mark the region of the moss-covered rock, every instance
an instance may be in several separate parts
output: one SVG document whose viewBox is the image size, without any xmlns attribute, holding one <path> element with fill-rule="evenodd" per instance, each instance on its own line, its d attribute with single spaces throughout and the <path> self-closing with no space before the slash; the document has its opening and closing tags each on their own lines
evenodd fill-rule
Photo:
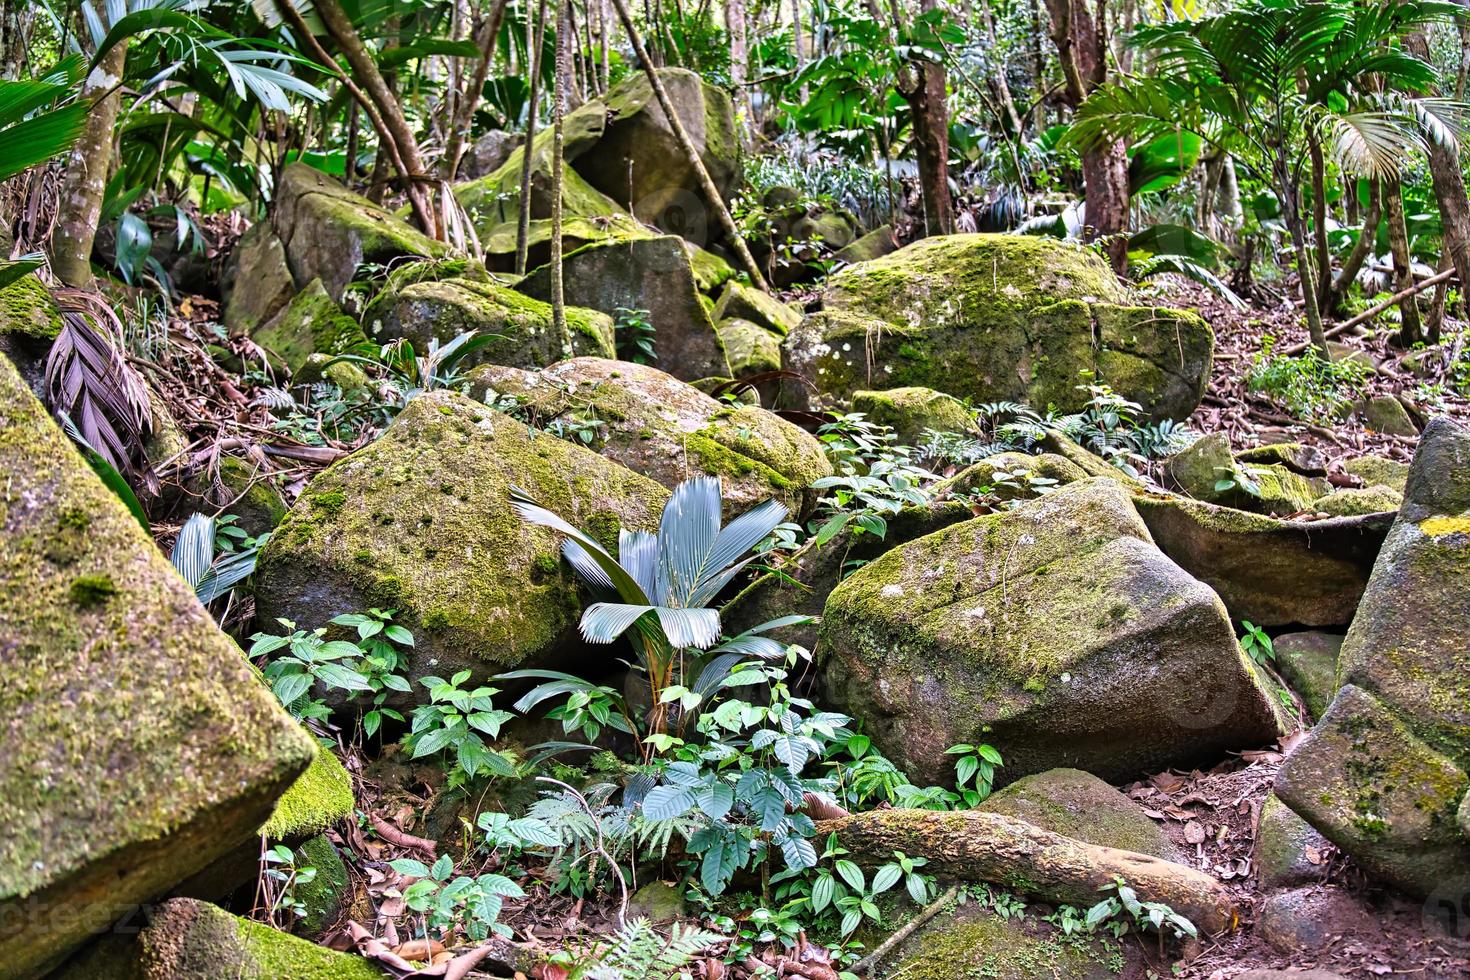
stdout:
<svg viewBox="0 0 1470 980">
<path fill-rule="evenodd" d="M 756 406 L 729 406 L 652 367 L 598 358 L 578 358 L 556 364 L 535 375 L 489 367 L 472 373 L 472 392 L 482 386 L 517 398 L 525 410 L 540 419 L 560 419 L 566 422 L 599 420 L 598 434 L 591 445 L 602 455 L 669 488 L 692 476 L 709 475 L 721 477 L 727 520 L 766 499 L 779 499 L 800 516 L 816 501 L 810 483 L 833 472 L 820 442 L 802 429 Z"/>
<path fill-rule="evenodd" d="M 530 368 L 541 367 L 562 359 L 562 341 L 553 327 L 552 306 L 494 281 L 483 269 L 457 267 L 466 263 L 421 263 L 403 267 L 391 275 L 385 287 L 363 313 L 364 328 L 378 341 L 406 338 L 419 350 L 426 350 L 433 339 L 443 344 L 472 329 L 493 341 L 461 362 L 466 366 L 484 362 Z M 613 319 L 603 312 L 568 306 L 567 323 L 575 352 L 595 356 L 614 356 Z M 441 279 L 445 271 L 458 273 Z"/>
<path fill-rule="evenodd" d="M 903 387 L 874 391 L 856 391 L 852 397 L 852 411 L 865 414 L 870 421 L 893 428 L 900 443 L 914 444 L 926 429 L 944 432 L 966 432 L 974 428 L 970 412 L 958 399 L 926 387 Z"/>
<path fill-rule="evenodd" d="M 383 265 L 397 259 L 415 256 L 429 258 L 445 255 L 448 247 L 422 234 L 400 218 L 344 188 L 333 179 L 301 162 L 288 165 L 281 174 L 271 217 L 272 224 L 283 245 L 287 263 L 296 283 L 302 286 L 320 278 L 328 296 L 339 302 L 344 289 L 364 264 Z"/>
<path fill-rule="evenodd" d="M 897 250 L 898 246 L 891 226 L 885 224 L 841 248 L 835 255 L 836 260 L 849 264 L 854 264 L 883 257 Z"/>
<path fill-rule="evenodd" d="M 351 895 L 350 889 L 351 883 L 347 866 L 337 848 L 322 834 L 309 839 L 296 850 L 296 864 L 298 868 L 310 867 L 316 871 L 311 881 L 297 886 L 296 896 L 306 908 L 306 915 L 300 919 L 297 929 L 304 936 L 318 936 L 334 924 Z"/>
<path fill-rule="evenodd" d="M 1154 821 L 1144 814 L 1140 806 L 1120 791 L 1089 773 L 1073 769 L 1060 768 L 1023 778 L 996 792 L 975 808 L 1011 816 L 1055 833 L 1102 846 L 1149 855 L 1172 861 L 1180 860 L 1177 850 Z"/>
<path fill-rule="evenodd" d="M 811 540 L 780 565 L 779 572 L 767 572 L 756 578 L 722 608 L 722 624 L 728 633 L 737 633 L 773 619 L 793 615 L 820 618 L 829 595 L 847 575 L 888 550 L 974 516 L 968 506 L 954 501 L 945 501 L 926 506 L 911 506 L 889 516 L 883 538 L 849 527 L 823 544 Z M 786 627 L 781 634 L 782 641 L 815 650 L 818 642 L 818 627 L 816 623 Z"/>
<path fill-rule="evenodd" d="M 137 937 L 136 948 L 142 980 L 270 980 L 383 980 L 383 971 L 365 959 L 328 949 L 253 921 L 237 917 L 213 905 L 189 899 L 171 899 L 157 909 L 149 926 Z"/>
<path fill-rule="evenodd" d="M 1409 465 L 1381 456 L 1368 455 L 1347 460 L 1344 465 L 1346 472 L 1362 479 L 1367 486 L 1386 485 L 1402 494 L 1406 485 L 1409 469 Z"/>
<path fill-rule="evenodd" d="M 313 279 L 285 308 L 270 321 L 254 331 L 252 339 L 282 360 L 293 373 L 301 369 L 313 353 L 331 354 L 342 353 L 367 339 L 355 319 L 345 314 L 328 294 L 320 279 Z"/>
<path fill-rule="evenodd" d="M 1219 594 L 1233 618 L 1268 627 L 1292 626 L 1319 627 L 1345 626 L 1352 619 L 1392 518 L 1386 514 L 1305 522 L 1291 521 L 1160 493 L 1135 492 L 1135 502 L 1159 547 L 1185 570 L 1208 584 Z"/>
<path fill-rule="evenodd" d="M 952 758 L 944 753 L 956 743 L 990 742 L 1005 755 L 1004 781 L 1062 766 L 1078 767 L 1113 780 L 1210 757 L 1227 749 L 1269 741 L 1277 735 L 1278 721 L 1234 635 L 1219 597 L 1158 552 L 1122 486 L 1088 478 L 1007 511 L 966 521 L 891 550 L 847 578 L 829 597 L 820 634 L 829 688 L 850 714 L 863 719 L 876 744 L 917 782 L 952 782 Z"/>
<path fill-rule="evenodd" d="M 1267 796 L 1259 814 L 1254 855 L 1257 879 L 1262 889 L 1292 888 L 1322 881 L 1327 873 L 1328 845 L 1326 839 L 1272 793 Z"/>
<path fill-rule="evenodd" d="M 1237 463 L 1266 465 L 1279 464 L 1302 476 L 1323 477 L 1327 475 L 1327 459 L 1319 448 L 1299 443 L 1272 443 L 1239 451 L 1234 455 Z"/>
<path fill-rule="evenodd" d="M 1440 883 L 1463 874 L 1470 861 L 1470 843 L 1457 827 L 1457 810 L 1470 785 L 1465 772 L 1450 759 L 1421 740 L 1378 698 L 1352 683 L 1342 688 L 1319 723 L 1287 758 L 1276 779 L 1275 792 L 1289 806 L 1369 872 L 1412 894 L 1426 896 Z"/>
<path fill-rule="evenodd" d="M 716 328 L 726 353 L 733 377 L 737 379 L 782 369 L 780 339 L 767 330 L 747 320 L 736 318 L 720 320 Z"/>
<path fill-rule="evenodd" d="M 269 819 L 258 832 L 274 841 L 297 841 L 319 834 L 334 824 L 353 815 L 355 804 L 350 776 L 332 751 L 321 750 L 306 771 L 281 795 Z"/>
<path fill-rule="evenodd" d="M 295 284 L 287 259 L 284 246 L 269 222 L 259 222 L 249 228 L 239 240 L 229 258 L 221 283 L 223 299 L 223 322 L 232 334 L 249 334 L 270 321 L 288 305 L 296 291 Z"/>
<path fill-rule="evenodd" d="M 599 191 L 630 208 L 640 220 L 699 242 L 689 225 L 695 215 L 703 225 L 707 209 L 698 180 L 643 72 L 633 72 L 600 100 L 605 112 L 606 125 L 595 147 L 569 158 L 574 169 Z M 681 68 L 659 68 L 659 77 L 710 178 L 727 201 L 739 186 L 741 173 L 739 144 L 730 94 L 703 80 L 698 74 Z"/>
<path fill-rule="evenodd" d="M 801 322 L 801 314 L 767 294 L 738 282 L 730 282 L 725 287 L 715 307 L 714 316 L 716 320 L 736 318 L 752 322 L 780 337 L 785 336 Z"/>
<path fill-rule="evenodd" d="M 40 341 L 53 341 L 62 327 L 60 315 L 55 303 L 45 285 L 34 275 L 26 275 L 0 290 L 0 335 L 25 337 Z"/>
<path fill-rule="evenodd" d="M 1367 427 L 1373 431 L 1390 435 L 1413 437 L 1419 435 L 1419 429 L 1400 400 L 1392 395 L 1385 395 L 1369 399 L 1358 408 Z"/>
<path fill-rule="evenodd" d="M 1020 236 L 971 234 L 928 238 L 889 255 L 842 270 L 827 280 L 820 312 L 809 316 L 785 339 L 787 365 L 808 375 L 818 386 L 818 405 L 843 401 L 856 390 L 921 385 L 978 402 L 1012 400 L 1067 411 L 1078 410 L 1090 396 L 1078 386 L 1097 380 L 1143 405 L 1148 418 L 1186 418 L 1198 404 L 1209 370 L 1215 338 L 1207 324 L 1196 315 L 1176 310 L 1127 306 L 1127 295 L 1096 253 L 1050 240 Z"/>
<path fill-rule="evenodd" d="M 692 269 L 701 294 L 712 295 L 723 286 L 738 275 L 735 269 L 726 259 L 687 240 L 684 245 L 690 256 Z"/>
<path fill-rule="evenodd" d="M 9 356 L 29 387 L 39 395 L 44 389 L 44 364 L 52 342 L 63 326 L 59 311 L 49 291 L 35 275 L 31 273 L 0 290 L 0 356 Z"/>
<path fill-rule="evenodd" d="M 1144 484 L 1061 432 L 1049 429 L 1036 444 L 1045 452 L 1061 456 L 1078 467 L 1089 476 L 1104 478 L 1118 483 L 1131 491 L 1143 491 Z"/>
<path fill-rule="evenodd" d="M 1170 485 L 1193 499 L 1254 512 L 1289 514 L 1307 509 L 1331 488 L 1325 478 L 1306 476 L 1281 458 L 1283 454 L 1255 449 L 1233 456 L 1228 439 L 1223 433 L 1213 433 L 1198 440 L 1169 459 L 1164 468 Z"/>
<path fill-rule="evenodd" d="M 1002 919 L 983 909 L 973 900 L 947 915 L 941 914 L 903 943 L 872 976 L 900 980 L 954 980 L 958 978 L 983 978 L 989 980 L 1108 980 L 1124 973 L 1126 960 L 1122 946 L 1116 940 L 1099 935 L 1076 933 L 1068 938 L 1032 916 Z"/>
<path fill-rule="evenodd" d="M 698 287 L 683 240 L 671 235 L 653 238 L 612 240 L 584 247 L 566 256 L 563 267 L 565 302 L 614 316 L 622 309 L 644 310 L 655 329 L 656 367 L 688 382 L 706 377 L 731 377 L 731 372 L 722 343 Z M 527 276 L 516 288 L 527 295 L 548 302 L 550 298 L 550 271 L 544 265 Z"/>
<path fill-rule="evenodd" d="M 1470 465 L 1470 429 L 1443 417 L 1432 422 L 1422 437 L 1410 471 L 1403 505 L 1385 543 L 1339 657 L 1339 679 L 1374 693 L 1401 715 L 1418 736 L 1452 758 L 1460 768 L 1470 770 L 1470 601 Z"/>
<path fill-rule="evenodd" d="M 276 798 L 308 765 L 316 748 L 272 697 L 118 498 L 101 484 L 4 357 L 0 362 L 0 562 L 0 713 L 5 729 L 5 764 L 0 767 L 0 819 L 9 830 L 0 844 L 0 962 L 16 975 L 35 975 L 134 905 L 151 900 L 218 857 L 264 822 Z M 33 908 L 70 908 L 66 916 L 33 914 Z"/>
<path fill-rule="evenodd" d="M 936 496 L 960 497 L 978 494 L 984 494 L 1000 500 L 1030 499 L 1058 486 L 1088 478 L 1089 474 L 1067 458 L 1051 453 L 1032 455 L 1019 452 L 1005 452 L 987 458 L 969 466 L 954 476 L 942 481 L 932 489 Z"/>
<path fill-rule="evenodd" d="M 1402 493 L 1384 484 L 1369 487 L 1339 489 L 1311 501 L 1307 509 L 1335 516 L 1356 516 L 1397 511 L 1402 501 Z"/>
<path fill-rule="evenodd" d="M 588 655 L 575 636 L 580 607 L 575 577 L 560 565 L 554 534 L 522 523 L 510 507 L 509 488 L 521 486 L 542 504 L 612 544 L 619 526 L 654 530 L 668 491 L 585 448 L 535 430 L 460 395 L 436 391 L 413 399 L 378 441 L 333 465 L 309 484 L 263 553 L 255 578 L 257 613 L 265 621 L 282 616 L 308 627 L 323 624 L 335 615 L 375 606 L 396 608 L 418 641 L 408 667 L 411 676 L 448 675 L 467 667 L 481 678 L 512 666 Z M 611 655 L 604 646 L 589 662 L 601 662 Z"/>
<path fill-rule="evenodd" d="M 1319 718 L 1325 711 L 1337 689 L 1336 677 L 1337 663 L 1343 640 L 1341 635 L 1316 631 L 1307 631 L 1284 634 L 1275 638 L 1276 664 L 1282 675 L 1301 698 L 1312 718 Z"/>
</svg>

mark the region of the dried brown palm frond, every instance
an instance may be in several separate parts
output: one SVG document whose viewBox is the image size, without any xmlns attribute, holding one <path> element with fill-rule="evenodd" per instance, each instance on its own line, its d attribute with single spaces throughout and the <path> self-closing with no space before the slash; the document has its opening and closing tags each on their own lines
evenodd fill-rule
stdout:
<svg viewBox="0 0 1470 980">
<path fill-rule="evenodd" d="M 123 350 L 123 326 L 116 314 L 98 294 L 77 290 L 59 290 L 55 293 L 63 324 L 46 362 L 45 393 L 52 411 L 69 417 L 88 444 L 132 484 L 156 495 L 159 483 L 146 457 L 145 445 L 153 429 L 149 392 L 145 380 L 127 363 Z"/>
</svg>

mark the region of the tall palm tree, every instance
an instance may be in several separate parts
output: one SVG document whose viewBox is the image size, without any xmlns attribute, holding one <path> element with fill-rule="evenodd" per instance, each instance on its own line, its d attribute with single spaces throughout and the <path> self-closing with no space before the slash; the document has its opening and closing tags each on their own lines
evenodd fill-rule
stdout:
<svg viewBox="0 0 1470 980">
<path fill-rule="evenodd" d="M 1453 145 L 1460 137 L 1461 103 L 1422 96 L 1436 83 L 1433 67 L 1402 49 L 1407 35 L 1458 14 L 1458 4 L 1433 0 L 1250 0 L 1229 12 L 1195 21 L 1139 28 L 1129 43 L 1148 51 L 1152 76 L 1123 78 L 1097 88 L 1080 108 L 1066 139 L 1078 149 L 1114 140 L 1189 131 L 1229 152 L 1275 184 L 1295 252 L 1305 315 L 1312 340 L 1325 354 L 1326 345 L 1302 207 L 1302 184 L 1314 142 L 1332 154 L 1345 172 L 1372 177 L 1394 176 L 1405 156 L 1430 141 Z"/>
</svg>

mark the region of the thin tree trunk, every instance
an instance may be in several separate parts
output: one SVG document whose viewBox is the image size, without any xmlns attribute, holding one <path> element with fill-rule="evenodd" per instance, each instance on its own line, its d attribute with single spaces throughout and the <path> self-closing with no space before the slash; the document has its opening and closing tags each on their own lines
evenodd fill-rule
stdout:
<svg viewBox="0 0 1470 980">
<path fill-rule="evenodd" d="M 615 8 L 637 56 L 643 66 L 651 87 L 690 166 L 694 170 L 709 205 L 715 213 L 728 241 L 750 278 L 752 285 L 764 292 L 769 292 L 769 288 L 720 194 L 713 182 L 686 130 L 648 54 L 629 12 L 626 0 L 613 0 Z"/>
<path fill-rule="evenodd" d="M 1324 359 L 1331 360 L 1323 327 L 1314 279 L 1314 268 L 1311 259 L 1307 233 L 1302 216 L 1298 188 L 1291 180 L 1291 167 L 1285 156 L 1285 148 L 1278 148 L 1273 177 L 1282 189 L 1283 209 L 1294 247 L 1305 317 L 1311 342 L 1318 348 Z"/>
<path fill-rule="evenodd" d="M 1129 214 L 1128 162 L 1125 144 L 1119 141 L 1091 148 L 1082 158 L 1087 224 L 1085 239 L 1089 241 L 1101 240 L 1114 271 L 1120 275 L 1126 272 L 1127 231 Z M 1108 80 L 1108 53 L 1105 6 L 1100 6 L 1100 16 L 1094 20 L 1085 0 L 1045 0 L 1052 20 L 1050 35 L 1056 47 L 1065 82 L 1065 99 L 1074 109 L 1082 104 L 1093 89 Z"/>
<path fill-rule="evenodd" d="M 485 83 L 494 58 L 495 49 L 503 20 L 507 0 L 492 0 L 490 10 L 481 26 L 479 41 L 480 54 L 476 62 L 475 69 L 457 103 L 442 164 L 442 172 L 446 181 L 455 180 L 464 151 L 465 142 L 473 120 L 473 115 L 481 100 Z"/>
<path fill-rule="evenodd" d="M 1374 247 L 1378 228 L 1381 218 L 1381 193 L 1378 181 L 1368 180 L 1369 200 L 1357 240 L 1335 279 L 1318 291 L 1324 296 L 1320 307 L 1326 314 L 1335 315 L 1341 308 L 1347 293 Z"/>
<path fill-rule="evenodd" d="M 1396 293 L 1411 288 L 1414 282 L 1407 230 L 1399 179 L 1395 176 L 1382 180 L 1384 207 L 1387 216 L 1389 244 L 1393 262 Z M 1400 303 L 1400 328 L 1399 339 L 1404 348 L 1410 347 L 1421 339 L 1421 322 L 1416 298 L 1410 295 Z"/>
<path fill-rule="evenodd" d="M 22 79 L 27 73 L 29 52 L 37 15 L 42 5 L 31 0 L 0 0 L 0 78 L 11 80 Z"/>
<path fill-rule="evenodd" d="M 899 72 L 896 88 L 909 106 L 914 146 L 916 151 L 927 235 L 943 235 L 953 233 L 953 209 L 948 180 L 948 139 L 947 76 L 943 66 L 927 60 L 914 59 Z M 893 14 L 895 31 L 902 31 L 901 9 L 894 3 Z M 936 9 L 936 0 L 921 0 L 921 9 L 926 12 Z"/>
<path fill-rule="evenodd" d="M 555 39 L 555 67 L 552 105 L 553 123 L 552 167 L 552 220 L 550 268 L 553 327 L 560 340 L 563 359 L 574 357 L 571 335 L 567 323 L 563 279 L 562 200 L 564 141 L 563 125 L 570 69 L 569 60 L 571 44 L 570 8 L 572 0 L 557 0 L 557 23 Z"/>
<path fill-rule="evenodd" d="M 1443 248 L 1450 255 L 1458 277 L 1462 293 L 1470 287 L 1470 202 L 1463 177 L 1457 144 L 1443 145 L 1428 139 L 1426 152 L 1434 191 L 1441 215 Z M 1466 24 L 1467 12 L 1459 18 L 1462 60 L 1460 75 L 1456 83 L 1456 100 L 1463 97 L 1466 59 L 1470 59 L 1470 24 Z M 1422 34 L 1414 33 L 1405 40 L 1409 52 L 1430 61 L 1428 43 Z"/>
<path fill-rule="evenodd" d="M 753 118 L 750 91 L 746 85 L 748 54 L 746 23 L 747 14 L 744 0 L 725 0 L 726 25 L 730 40 L 730 53 L 731 59 L 730 76 L 735 95 L 736 107 L 740 117 L 738 126 L 743 139 L 747 142 L 751 139 Z"/>
<path fill-rule="evenodd" d="M 516 274 L 524 275 L 527 270 L 530 219 L 533 145 L 536 133 L 537 113 L 540 92 L 541 58 L 544 47 L 544 37 L 547 8 L 547 0 L 539 0 L 534 32 L 534 45 L 531 55 L 531 78 L 528 104 L 525 143 L 523 147 L 515 267 Z"/>
<path fill-rule="evenodd" d="M 442 237 L 428 191 L 419 181 L 426 173 L 416 138 L 397 100 L 338 0 L 315 0 L 314 7 L 323 24 L 347 60 L 360 87 L 372 101 L 396 149 L 397 162 L 416 221 L 425 234 L 437 239 Z M 290 6 L 290 0 L 277 0 L 277 6 Z"/>
<path fill-rule="evenodd" d="M 82 135 L 69 154 L 60 195 L 57 220 L 51 241 L 51 262 L 53 271 L 66 286 L 85 287 L 93 281 L 90 258 L 99 223 L 112 156 L 114 132 L 121 100 L 119 87 L 125 64 L 127 41 L 122 41 L 109 50 L 84 82 L 81 97 L 89 100 L 110 92 L 94 103 L 88 115 Z"/>
<path fill-rule="evenodd" d="M 1328 244 L 1326 223 L 1327 219 L 1325 163 L 1320 142 L 1315 133 L 1308 131 L 1308 141 L 1312 189 L 1313 246 L 1315 251 L 1316 267 L 1315 274 L 1319 292 L 1332 282 L 1331 256 Z"/>
</svg>

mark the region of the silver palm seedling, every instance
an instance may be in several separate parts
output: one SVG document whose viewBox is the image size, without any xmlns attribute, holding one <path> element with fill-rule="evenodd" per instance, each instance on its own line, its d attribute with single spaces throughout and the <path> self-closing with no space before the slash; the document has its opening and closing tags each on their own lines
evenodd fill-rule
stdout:
<svg viewBox="0 0 1470 980">
<path fill-rule="evenodd" d="M 774 500 L 757 505 L 722 527 L 721 515 L 722 493 L 719 478 L 704 477 L 683 481 L 674 490 L 663 511 L 658 532 L 620 530 L 616 557 L 590 536 L 536 502 L 525 491 L 513 487 L 510 500 L 522 520 L 565 534 L 561 552 L 596 600 L 584 610 L 580 623 L 581 635 L 590 643 L 611 643 L 626 635 L 646 668 L 653 703 L 647 725 L 651 734 L 663 733 L 667 726 L 667 708 L 661 696 L 673 683 L 682 650 L 708 650 L 715 656 L 694 687 L 709 689 L 719 673 L 746 655 L 768 657 L 785 649 L 759 633 L 765 630 L 805 619 L 797 616 L 774 620 L 716 647 L 721 633 L 719 612 L 710 604 L 753 558 L 751 551 L 787 517 L 787 508 Z"/>
</svg>

